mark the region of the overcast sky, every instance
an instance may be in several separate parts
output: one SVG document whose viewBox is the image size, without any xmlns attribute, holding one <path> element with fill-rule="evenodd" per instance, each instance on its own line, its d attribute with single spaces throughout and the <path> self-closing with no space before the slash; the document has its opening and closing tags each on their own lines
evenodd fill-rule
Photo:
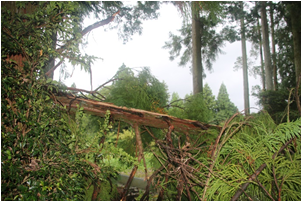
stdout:
<svg viewBox="0 0 302 202">
<path fill-rule="evenodd" d="M 182 25 L 182 19 L 181 15 L 173 5 L 162 4 L 160 11 L 160 17 L 156 20 L 143 21 L 143 31 L 142 35 L 135 34 L 132 39 L 124 45 L 122 40 L 118 38 L 117 30 L 110 30 L 104 31 L 104 28 L 99 28 L 92 31 L 88 36 L 88 45 L 82 52 L 99 57 L 104 59 L 96 61 L 92 66 L 93 84 L 94 89 L 109 80 L 123 63 L 128 67 L 133 68 L 143 67 L 145 66 L 150 67 L 152 73 L 158 80 L 163 81 L 167 84 L 170 97 L 173 92 L 177 92 L 182 99 L 186 94 L 190 94 L 193 90 L 192 75 L 189 67 L 181 67 L 177 65 L 181 58 L 177 58 L 173 61 L 169 61 L 169 50 L 162 48 L 169 39 L 169 32 L 179 35 L 178 31 Z M 243 76 L 242 69 L 234 73 L 233 67 L 237 57 L 241 55 L 241 42 L 225 43 L 223 50 L 226 54 L 220 54 L 213 64 L 213 72 L 206 71 L 206 77 L 203 84 L 208 83 L 216 99 L 221 83 L 225 84 L 231 101 L 237 106 L 241 112 L 244 108 L 243 83 Z M 77 88 L 90 90 L 90 77 L 88 72 L 81 71 L 78 65 L 71 77 L 63 81 L 68 87 L 75 83 Z M 256 99 L 251 94 L 252 85 L 260 85 L 260 77 L 255 78 L 249 75 L 250 107 L 259 108 L 256 104 Z M 85 20 L 85 27 L 96 22 L 93 18 Z M 59 80 L 59 74 L 56 69 L 54 79 Z M 247 42 L 248 56 L 251 45 Z M 259 110 L 251 109 L 251 113 Z M 69 68 L 70 74 L 73 68 Z"/>
</svg>

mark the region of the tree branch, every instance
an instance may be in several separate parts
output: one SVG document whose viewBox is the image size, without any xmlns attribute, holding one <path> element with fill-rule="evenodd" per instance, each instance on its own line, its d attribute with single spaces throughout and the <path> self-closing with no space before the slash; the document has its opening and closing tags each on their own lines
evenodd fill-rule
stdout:
<svg viewBox="0 0 302 202">
<path fill-rule="evenodd" d="M 94 29 L 99 28 L 97 27 L 103 26 L 107 24 L 108 24 L 113 21 L 116 15 L 120 13 L 119 9 L 116 13 L 115 13 L 110 17 L 106 19 L 95 23 L 91 25 L 86 28 L 81 32 L 82 36 L 83 36 Z"/>
<path fill-rule="evenodd" d="M 106 19 L 95 23 L 87 27 L 83 30 L 81 32 L 82 37 L 89 32 L 92 31 L 92 30 L 105 25 L 108 24 L 113 21 L 116 15 L 120 13 L 119 9 L 118 11 L 111 16 Z M 56 50 L 57 52 L 62 53 L 63 50 L 68 46 L 76 39 L 74 38 L 72 39 L 67 41 L 65 45 L 64 45 L 60 48 Z M 52 73 L 58 67 L 56 64 L 56 66 L 50 69 L 46 74 L 48 75 Z"/>
</svg>

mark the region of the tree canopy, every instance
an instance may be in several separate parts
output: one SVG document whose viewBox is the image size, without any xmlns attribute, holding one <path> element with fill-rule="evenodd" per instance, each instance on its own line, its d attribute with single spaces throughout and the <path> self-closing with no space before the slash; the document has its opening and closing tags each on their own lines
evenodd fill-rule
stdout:
<svg viewBox="0 0 302 202">
<path fill-rule="evenodd" d="M 187 94 L 183 100 L 174 92 L 170 103 L 166 84 L 158 80 L 146 66 L 138 71 L 123 64 L 113 78 L 96 89 L 89 91 L 61 85 L 49 78 L 49 74 L 67 60 L 91 73 L 90 66 L 95 58 L 81 53 L 79 45 L 86 41 L 82 37 L 92 30 L 105 25 L 113 29 L 120 29 L 120 35 L 126 43 L 134 33 L 141 33 L 143 20 L 157 18 L 160 2 L 139 2 L 134 5 L 121 2 L 2 2 L 1 51 L 1 200 L 126 200 L 130 184 L 137 171 L 144 173 L 147 185 L 144 193 L 140 193 L 139 200 L 301 200 L 301 141 L 300 86 L 301 57 L 299 53 L 300 18 L 300 2 L 256 3 L 246 14 L 246 38 L 262 47 L 260 35 L 270 29 L 277 49 L 272 58 L 268 57 L 276 67 L 273 71 L 279 75 L 271 76 L 278 88 L 271 90 L 264 83 L 263 90 L 255 93 L 265 110 L 244 116 L 230 100 L 226 86 L 222 83 L 216 100 L 209 85 L 205 84 L 203 92 Z M 168 48 L 172 48 L 172 54 L 180 54 L 181 45 L 192 46 L 191 42 L 202 41 L 202 58 L 212 62 L 223 39 L 235 40 L 239 33 L 229 27 L 223 29 L 220 36 L 214 28 L 220 20 L 207 11 L 228 11 L 225 7 L 220 7 L 220 2 L 208 3 L 199 2 L 190 4 L 173 2 L 177 5 L 193 5 L 193 9 L 185 12 L 194 18 L 192 22 L 193 27 L 183 26 L 183 37 L 173 36 Z M 128 181 L 119 195 L 116 181 L 120 172 L 125 172 L 132 168 Z M 268 25 L 258 26 L 261 3 L 263 20 L 268 6 L 271 15 L 268 19 Z M 83 19 L 94 12 L 97 22 L 87 27 L 83 27 Z M 195 40 L 188 37 L 194 28 Z M 198 39 L 199 27 L 204 31 Z M 100 117 L 89 116 L 85 111 Z M 148 175 L 147 170 L 152 171 L 152 175 Z M 154 185 L 151 191 L 152 181 Z"/>
<path fill-rule="evenodd" d="M 167 87 L 165 83 L 160 81 L 152 75 L 149 68 L 145 67 L 135 75 L 134 71 L 125 65 L 123 64 L 119 69 L 116 74 L 117 81 L 116 79 L 110 87 L 110 91 L 106 99 L 107 103 L 108 102 L 114 103 L 115 105 L 147 110 L 151 111 L 160 112 L 164 112 L 163 109 L 167 104 L 168 98 L 169 96 L 167 91 Z"/>
</svg>

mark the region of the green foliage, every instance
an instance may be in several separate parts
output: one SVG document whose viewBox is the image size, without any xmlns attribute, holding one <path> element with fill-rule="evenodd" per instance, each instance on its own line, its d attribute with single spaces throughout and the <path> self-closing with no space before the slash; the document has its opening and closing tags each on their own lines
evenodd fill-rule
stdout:
<svg viewBox="0 0 302 202">
<path fill-rule="evenodd" d="M 14 47 L 9 49 L 7 54 L 22 54 L 29 61 L 33 63 L 37 61 L 43 61 L 43 69 L 47 66 L 49 58 L 57 58 L 61 60 L 68 58 L 73 65 L 78 64 L 87 71 L 91 62 L 92 64 L 96 57 L 89 56 L 81 54 L 78 45 L 81 41 L 82 35 L 80 32 L 82 29 L 82 22 L 84 17 L 88 15 L 90 11 L 97 9 L 99 7 L 96 3 L 74 2 L 15 2 L 13 3 L 5 3 L 2 7 L 2 11 L 1 19 L 3 28 L 7 31 L 2 32 L 2 44 L 5 48 Z M 64 44 L 63 50 L 57 51 L 53 45 L 53 34 L 57 32 L 57 43 L 61 45 Z M 19 9 L 19 13 L 13 13 L 18 9 Z M 25 9 L 23 13 L 23 8 Z"/>
<path fill-rule="evenodd" d="M 171 102 L 170 102 L 168 111 L 169 115 L 175 116 L 179 118 L 189 119 L 196 120 L 203 122 L 210 122 L 219 123 L 225 121 L 229 118 L 235 113 L 236 113 L 237 109 L 234 104 L 230 101 L 229 96 L 226 89 L 226 85 L 222 84 L 216 101 L 215 97 L 212 93 L 212 91 L 208 85 L 209 84 L 205 84 L 204 88 L 204 92 L 196 95 L 195 96 L 191 95 L 186 95 L 185 99 L 180 99 L 178 93 L 173 93 L 172 96 Z"/>
<path fill-rule="evenodd" d="M 87 144 L 85 137 L 81 120 L 84 113 L 80 110 L 76 115 L 74 121 L 65 114 L 63 109 L 52 103 L 48 89 L 52 87 L 48 82 L 42 79 L 32 82 L 25 82 L 20 73 L 8 64 L 2 63 L 2 73 L 5 77 L 2 81 L 2 117 L 1 136 L 2 144 L 1 159 L 2 163 L 1 176 L 1 190 L 2 200 L 80 200 L 84 199 L 87 182 L 87 178 L 93 180 L 97 178 L 106 179 L 106 176 L 116 173 L 115 169 L 105 164 L 102 168 L 102 173 L 97 173 L 88 161 L 98 153 L 89 150 L 100 151 L 100 146 L 97 141 L 109 128 L 108 122 L 109 114 L 100 127 L 101 131 L 94 138 L 93 144 Z M 114 152 L 120 156 L 122 155 L 120 151 L 108 148 L 108 150 L 103 154 L 106 158 Z M 17 85 L 21 83 L 22 81 L 24 85 Z"/>
<path fill-rule="evenodd" d="M 160 112 L 162 108 L 167 104 L 168 98 L 167 87 L 165 83 L 159 81 L 151 74 L 150 69 L 146 67 L 135 76 L 133 71 L 129 68 L 124 65 L 122 65 L 119 69 L 117 74 L 118 80 L 114 82 L 110 89 L 110 93 L 106 101 L 113 103 L 116 105 L 152 111 Z"/>
<path fill-rule="evenodd" d="M 282 89 L 277 90 L 279 91 L 266 91 L 255 93 L 254 95 L 258 97 L 259 101 L 258 104 L 262 106 L 271 116 L 275 121 L 277 123 L 285 122 L 286 121 L 285 116 L 289 116 L 289 120 L 295 120 L 300 117 L 300 113 L 297 109 L 297 104 L 296 104 L 293 92 L 290 92 L 288 90 Z M 289 94 L 290 93 L 290 97 Z"/>
<path fill-rule="evenodd" d="M 123 2 L 83 2 L 79 1 L 73 2 L 57 2 L 6 2 L 2 4 L 1 15 L 2 26 L 4 30 L 2 33 L 2 46 L 6 48 L 11 47 L 15 47 L 7 49 L 8 54 L 17 54 L 22 53 L 22 55 L 32 62 L 38 60 L 44 60 L 43 67 L 46 71 L 53 67 L 47 67 L 55 59 L 59 60 L 63 64 L 60 73 L 68 77 L 69 73 L 64 70 L 65 65 L 65 59 L 74 66 L 79 65 L 81 69 L 88 71 L 91 65 L 97 58 L 80 52 L 79 44 L 85 45 L 85 41 L 83 38 L 85 28 L 83 26 L 84 18 L 89 16 L 93 12 L 97 20 L 101 21 L 100 19 L 104 20 L 118 11 L 121 12 L 111 24 L 110 28 L 119 28 L 119 36 L 126 42 L 130 39 L 133 34 L 137 33 L 142 34 L 142 20 L 154 19 L 158 17 L 159 2 L 152 2 L 138 3 L 137 5 L 129 6 L 124 5 Z"/>
<path fill-rule="evenodd" d="M 209 110 L 206 105 L 203 98 L 203 94 L 201 93 L 198 94 L 189 96 L 186 97 L 186 102 L 184 103 L 185 111 L 184 110 L 186 119 L 197 120 L 201 122 L 208 122 L 210 118 L 210 115 Z"/>
<path fill-rule="evenodd" d="M 216 102 L 215 97 L 212 93 L 212 91 L 207 83 L 204 85 L 203 92 L 203 97 L 205 104 L 209 110 L 209 121 L 212 121 L 214 118 L 214 116 L 216 108 Z"/>
<path fill-rule="evenodd" d="M 235 133 L 231 130 L 225 133 L 220 146 L 221 150 L 217 152 L 218 156 L 214 169 L 215 175 L 212 175 L 211 180 L 207 194 L 207 200 L 230 200 L 241 185 L 249 181 L 246 181 L 264 162 L 267 166 L 258 176 L 256 181 L 252 181 L 245 193 L 253 200 L 273 200 L 265 193 L 264 188 L 276 201 L 278 198 L 278 190 L 274 181 L 276 181 L 280 190 L 281 200 L 301 200 L 301 179 L 301 148 L 300 139 L 301 133 L 300 129 L 301 125 L 301 120 L 276 125 L 267 113 L 262 114 L 248 122 Z M 291 138 L 295 138 L 295 144 L 292 144 L 275 158 L 272 158 L 273 154 L 279 150 L 285 142 L 289 141 Z M 248 200 L 244 194 L 239 200 Z M 233 122 L 234 127 L 240 122 Z M 263 188 L 257 183 L 258 179 Z"/>
<path fill-rule="evenodd" d="M 212 21 L 208 18 L 203 16 L 200 20 L 202 23 L 202 32 L 201 41 L 203 42 L 201 48 L 202 56 L 201 56 L 203 64 L 210 70 L 212 70 L 212 63 L 216 60 L 216 56 L 220 53 L 223 53 L 221 49 L 224 40 L 222 36 L 216 33 L 215 28 L 218 24 L 219 21 Z M 178 58 L 182 52 L 179 64 L 181 66 L 185 66 L 191 61 L 192 51 L 192 33 L 191 29 L 192 25 L 190 24 L 183 24 L 182 28 L 179 30 L 180 36 L 170 33 L 169 35 L 170 41 L 166 42 L 163 48 L 171 50 L 169 52 L 170 56 L 170 60 L 174 60 L 177 56 Z"/>
<path fill-rule="evenodd" d="M 1 168 L 1 200 L 78 200 L 82 198 L 84 194 L 85 179 L 83 178 L 86 173 L 83 168 L 86 167 L 87 171 L 91 173 L 91 168 L 87 168 L 87 164 L 77 159 L 74 151 L 68 147 L 67 143 L 71 141 L 71 135 L 68 131 L 68 127 L 62 115 L 63 109 L 53 104 L 50 100 L 50 95 L 46 90 L 52 86 L 46 86 L 47 82 L 41 79 L 39 82 L 25 82 L 21 74 L 8 64 L 2 62 L 2 67 L 1 71 L 3 78 L 1 82 L 1 97 L 2 101 L 1 105 L 2 113 L 1 139 L 2 143 L 1 154 L 2 167 Z"/>
<path fill-rule="evenodd" d="M 179 97 L 178 93 L 173 92 L 172 95 L 171 101 L 169 105 L 168 114 L 172 116 L 174 116 L 180 118 L 185 118 L 184 111 L 184 103 L 185 101 Z"/>
<path fill-rule="evenodd" d="M 86 141 L 86 134 L 83 128 L 83 113 L 81 108 L 76 114 L 73 121 L 66 113 L 66 109 L 54 104 L 51 98 L 53 90 L 57 89 L 50 81 L 39 77 L 39 76 L 34 70 L 32 75 L 21 73 L 14 67 L 14 63 L 7 63 L 2 57 L 2 66 L 1 73 L 3 77 L 1 81 L 1 106 L 2 112 L 1 139 L 2 143 L 1 154 L 1 160 L 2 164 L 1 171 L 1 200 L 84 200 L 87 185 L 87 179 L 94 180 L 98 179 L 107 180 L 107 176 L 114 175 L 118 170 L 101 159 L 120 158 L 122 163 L 131 161 L 127 154 L 109 145 L 103 148 L 100 142 L 101 138 L 110 130 L 109 115 L 100 122 L 99 131 L 91 137 L 90 142 Z M 102 168 L 101 172 L 97 170 L 98 166 Z M 29 67 L 28 63 L 25 63 L 25 67 Z"/>
<path fill-rule="evenodd" d="M 215 116 L 215 120 L 218 122 L 224 121 L 232 116 L 237 111 L 237 107 L 230 101 L 229 96 L 227 92 L 226 86 L 222 83 L 220 87 L 219 92 L 217 98 L 217 112 Z"/>
<path fill-rule="evenodd" d="M 179 97 L 177 93 L 173 93 L 171 102 L 169 106 L 170 106 L 168 111 L 169 115 L 175 116 L 179 118 L 195 120 L 197 120 L 201 122 L 208 122 L 211 118 L 212 115 L 210 110 L 206 103 L 205 103 L 203 95 L 200 93 L 196 95 L 186 95 L 185 99 L 179 99 Z"/>
</svg>

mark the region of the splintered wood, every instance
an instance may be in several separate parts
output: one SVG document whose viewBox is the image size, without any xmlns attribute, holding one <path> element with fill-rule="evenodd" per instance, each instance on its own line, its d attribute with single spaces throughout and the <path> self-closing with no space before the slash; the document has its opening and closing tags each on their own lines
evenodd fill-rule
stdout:
<svg viewBox="0 0 302 202">
<path fill-rule="evenodd" d="M 198 122 L 193 120 L 181 119 L 167 115 L 143 110 L 117 106 L 110 103 L 102 102 L 80 97 L 75 97 L 74 95 L 63 93 L 58 93 L 54 98 L 55 102 L 59 103 L 66 107 L 69 112 L 74 112 L 78 107 L 82 107 L 86 113 L 103 117 L 105 116 L 108 109 L 110 112 L 110 119 L 122 121 L 130 124 L 135 129 L 136 143 L 139 153 L 137 157 L 139 163 L 143 158 L 146 174 L 147 185 L 145 193 L 140 200 L 148 200 L 150 190 L 151 182 L 156 179 L 160 183 L 165 185 L 163 187 L 156 185 L 159 189 L 158 198 L 157 200 L 164 200 L 164 193 L 169 179 L 176 179 L 176 186 L 177 192 L 176 199 L 181 200 L 183 194 L 187 195 L 187 200 L 192 200 L 191 191 L 200 199 L 195 187 L 204 187 L 205 183 L 199 179 L 199 175 L 204 174 L 192 165 L 196 165 L 204 167 L 205 166 L 191 155 L 190 151 L 204 152 L 200 148 L 189 139 L 189 134 L 197 134 L 202 135 L 201 131 L 208 130 L 211 126 L 217 129 L 221 129 L 219 126 L 211 125 Z M 144 128 L 154 140 L 160 151 L 165 153 L 162 158 L 161 167 L 153 173 L 149 180 L 147 177 L 147 169 L 143 152 L 143 146 L 140 131 L 140 126 L 143 126 Z M 139 166 L 135 165 L 132 170 L 121 196 L 122 201 L 126 200 L 131 183 Z M 149 126 L 162 129 L 166 129 L 166 136 L 164 140 L 160 140 L 155 137 L 146 126 Z M 171 135 L 174 132 L 185 133 L 186 137 L 185 145 L 181 146 L 180 135 L 178 138 L 178 146 L 174 147 Z M 158 158 L 156 154 L 152 151 L 154 155 Z"/>
<path fill-rule="evenodd" d="M 111 103 L 102 102 L 84 98 L 76 97 L 70 94 L 59 93 L 55 98 L 60 103 L 64 106 L 66 106 L 68 110 L 73 111 L 78 108 L 77 106 L 83 107 L 85 112 L 94 115 L 104 117 L 108 109 L 110 111 L 110 115 L 113 120 L 119 120 L 131 124 L 136 123 L 140 126 L 149 126 L 162 129 L 168 129 L 170 125 L 174 125 L 174 131 L 186 133 L 188 132 L 193 133 L 197 133 L 203 130 L 207 130 L 212 126 L 217 128 L 217 126 L 201 123 L 197 121 L 193 120 L 181 119 L 171 116 L 164 114 L 157 113 L 143 110 L 124 107 L 117 106 Z"/>
</svg>

